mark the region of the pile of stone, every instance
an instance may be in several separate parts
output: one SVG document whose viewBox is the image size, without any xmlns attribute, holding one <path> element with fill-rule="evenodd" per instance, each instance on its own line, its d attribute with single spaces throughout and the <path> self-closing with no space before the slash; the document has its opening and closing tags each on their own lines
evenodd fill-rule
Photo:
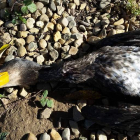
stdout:
<svg viewBox="0 0 140 140">
<path fill-rule="evenodd" d="M 79 0 L 73 0 L 69 1 L 65 0 L 54 0 L 56 1 L 50 0 L 39 0 L 36 3 L 37 9 L 35 13 L 26 15 L 25 17 L 28 23 L 24 24 L 19 21 L 19 24 L 14 25 L 11 21 L 3 21 L 4 14 L 3 13 L 6 8 L 4 4 L 4 0 L 0 12 L 1 19 L 0 22 L 0 26 L 8 29 L 1 35 L 0 39 L 2 43 L 9 43 L 11 39 L 15 40 L 13 45 L 7 51 L 5 61 L 8 61 L 17 57 L 22 57 L 31 61 L 35 61 L 40 64 L 50 65 L 58 60 L 63 60 L 75 55 L 79 52 L 80 56 L 89 49 L 90 45 L 96 40 L 119 33 L 127 32 L 128 31 L 133 30 L 132 23 L 138 23 L 136 18 L 129 19 L 127 14 L 123 11 L 121 6 L 116 8 L 116 3 L 121 5 L 126 6 L 125 1 L 116 1 L 115 3 L 110 0 L 105 1 L 101 1 L 100 4 L 99 10 L 92 6 L 90 7 L 88 3 L 84 2 L 80 2 Z M 85 12 L 88 15 L 90 15 L 83 18 L 81 13 Z M 85 19 L 85 21 L 81 20 L 79 21 L 74 17 L 79 17 Z M 10 0 L 9 3 L 10 9 L 14 1 Z M 87 39 L 88 44 L 82 39 Z M 123 13 L 123 16 L 120 15 Z"/>
</svg>

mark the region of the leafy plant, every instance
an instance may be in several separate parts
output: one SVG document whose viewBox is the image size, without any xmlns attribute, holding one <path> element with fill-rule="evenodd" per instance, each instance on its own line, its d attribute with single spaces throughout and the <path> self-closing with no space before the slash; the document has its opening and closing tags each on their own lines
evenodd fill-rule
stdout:
<svg viewBox="0 0 140 140">
<path fill-rule="evenodd" d="M 0 98 L 4 98 L 7 97 L 2 94 L 0 94 Z"/>
<path fill-rule="evenodd" d="M 23 2 L 23 6 L 21 8 L 21 12 L 24 14 L 28 14 L 29 10 L 31 13 L 34 13 L 37 9 L 36 5 L 31 1 L 33 0 L 24 0 Z"/>
<path fill-rule="evenodd" d="M 138 3 L 137 4 L 136 0 L 128 0 L 126 5 L 126 9 L 132 14 L 135 16 L 136 16 L 140 15 L 140 7 Z"/>
<path fill-rule="evenodd" d="M 43 107 L 47 105 L 47 107 L 52 108 L 54 104 L 53 101 L 53 100 L 47 98 L 48 92 L 46 89 L 43 93 L 42 97 L 40 101 L 40 102 Z"/>
<path fill-rule="evenodd" d="M 6 136 L 10 133 L 6 132 L 1 132 L 0 135 L 0 140 L 6 140 Z"/>
<path fill-rule="evenodd" d="M 26 19 L 22 17 L 22 14 L 20 13 L 15 12 L 14 16 L 12 20 L 13 25 L 14 24 L 17 24 L 18 22 L 18 20 L 20 20 L 25 24 L 26 23 Z"/>
<path fill-rule="evenodd" d="M 14 14 L 14 18 L 13 16 L 12 22 L 13 24 L 17 24 L 19 19 L 21 21 L 24 23 L 26 23 L 26 19 L 22 17 L 23 13 L 25 15 L 29 13 L 30 11 L 30 13 L 34 13 L 37 9 L 37 8 L 34 2 L 32 1 L 34 0 L 24 0 L 22 4 L 21 3 L 22 7 L 21 5 L 21 11 L 19 12 L 15 12 Z"/>
</svg>

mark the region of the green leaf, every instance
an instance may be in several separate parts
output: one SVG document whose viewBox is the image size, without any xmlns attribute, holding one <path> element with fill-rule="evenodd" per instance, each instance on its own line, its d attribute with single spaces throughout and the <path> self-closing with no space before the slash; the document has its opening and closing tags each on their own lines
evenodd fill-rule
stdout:
<svg viewBox="0 0 140 140">
<path fill-rule="evenodd" d="M 46 98 L 48 95 L 48 90 L 45 90 L 43 93 L 43 97 Z"/>
<path fill-rule="evenodd" d="M 33 3 L 31 3 L 31 4 L 27 6 L 29 11 L 32 13 L 34 13 L 37 9 L 36 5 Z"/>
<path fill-rule="evenodd" d="M 16 24 L 16 19 L 13 19 L 12 22 L 14 24 Z"/>
<path fill-rule="evenodd" d="M 43 97 L 40 101 L 41 105 L 44 107 L 47 103 L 47 99 Z"/>
<path fill-rule="evenodd" d="M 27 6 L 31 4 L 32 2 L 32 0 L 24 0 L 23 3 Z"/>
<path fill-rule="evenodd" d="M 4 98 L 7 97 L 3 95 L 1 94 L 0 94 L 0 98 Z"/>
<path fill-rule="evenodd" d="M 27 21 L 26 20 L 26 19 L 21 16 L 19 16 L 19 18 L 25 25 Z"/>
<path fill-rule="evenodd" d="M 22 6 L 21 9 L 22 13 L 24 14 L 28 14 L 28 7 L 26 6 Z"/>
<path fill-rule="evenodd" d="M 2 132 L 1 134 L 0 132 L 0 140 L 6 140 L 6 136 L 10 133 L 6 132 Z"/>
<path fill-rule="evenodd" d="M 51 108 L 55 105 L 54 104 L 53 100 L 51 100 L 47 99 L 47 107 Z"/>
</svg>

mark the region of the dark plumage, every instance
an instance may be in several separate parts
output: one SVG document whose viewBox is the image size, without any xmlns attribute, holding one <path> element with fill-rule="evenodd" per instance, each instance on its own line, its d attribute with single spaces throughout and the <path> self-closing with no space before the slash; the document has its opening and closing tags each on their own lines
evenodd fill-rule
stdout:
<svg viewBox="0 0 140 140">
<path fill-rule="evenodd" d="M 65 81 L 71 83 L 77 83 L 88 82 L 88 81 L 92 82 L 92 85 L 102 90 L 100 91 L 112 94 L 121 94 L 135 96 L 140 96 L 140 50 L 139 46 L 140 42 L 140 31 L 135 31 L 129 32 L 123 34 L 115 35 L 111 37 L 101 40 L 97 44 L 93 44 L 97 49 L 91 53 L 79 59 L 71 61 L 66 62 L 61 66 L 56 68 L 50 68 L 38 65 L 36 63 L 21 59 L 16 59 L 9 62 L 0 69 L 0 72 L 8 71 L 10 76 L 10 82 L 3 86 L 4 87 L 8 86 L 25 85 L 35 84 L 36 82 L 53 81 Z"/>
</svg>

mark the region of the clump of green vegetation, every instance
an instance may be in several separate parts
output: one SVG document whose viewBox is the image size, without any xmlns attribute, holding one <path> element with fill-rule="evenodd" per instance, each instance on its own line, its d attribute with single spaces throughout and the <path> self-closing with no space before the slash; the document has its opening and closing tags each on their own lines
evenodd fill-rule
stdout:
<svg viewBox="0 0 140 140">
<path fill-rule="evenodd" d="M 0 135 L 0 140 L 6 140 L 6 138 L 9 133 L 7 132 L 1 132 Z"/>
<path fill-rule="evenodd" d="M 51 108 L 55 105 L 54 104 L 53 100 L 47 98 L 48 94 L 48 91 L 46 89 L 43 93 L 42 97 L 40 101 L 40 103 L 44 108 L 47 104 L 47 107 Z"/>
<path fill-rule="evenodd" d="M 37 9 L 37 8 L 34 2 L 32 1 L 34 0 L 22 0 L 24 1 L 20 1 L 22 2 L 20 3 L 16 1 L 13 5 L 11 9 L 12 13 L 13 12 L 12 16 L 13 15 L 12 19 L 12 23 L 15 24 L 17 24 L 19 20 L 23 22 L 24 23 L 26 23 L 26 19 L 22 16 L 25 15 L 27 15 L 30 11 L 30 13 L 34 13 Z M 20 10 L 18 11 L 13 11 L 13 9 L 16 4 L 20 6 Z M 6 11 L 5 13 L 6 15 L 6 19 L 8 17 L 9 19 L 9 14 L 6 13 L 10 13 Z"/>
<path fill-rule="evenodd" d="M 138 4 L 136 0 L 128 0 L 126 5 L 126 9 L 133 15 L 136 16 L 140 15 L 140 7 L 139 2 Z"/>
</svg>

